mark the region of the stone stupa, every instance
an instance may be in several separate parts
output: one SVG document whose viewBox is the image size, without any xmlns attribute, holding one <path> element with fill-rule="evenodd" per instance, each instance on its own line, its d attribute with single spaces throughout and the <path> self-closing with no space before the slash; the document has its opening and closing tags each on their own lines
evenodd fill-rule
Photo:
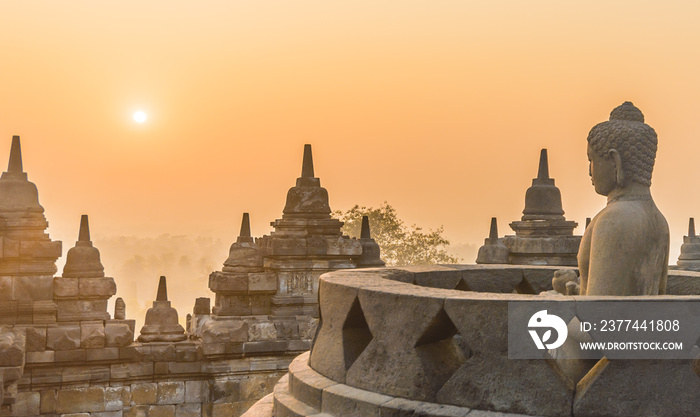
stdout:
<svg viewBox="0 0 700 417">
<path fill-rule="evenodd" d="M 101 262 L 99 250 L 93 246 L 90 236 L 88 219 L 88 215 L 82 215 L 80 225 L 78 241 L 75 246 L 68 251 L 67 257 L 62 276 L 54 278 L 54 297 L 57 301 L 58 311 L 58 321 L 108 320 L 109 316 L 107 309 L 107 304 L 110 297 L 116 294 L 116 285 L 113 278 L 105 277 L 103 266 Z"/>
<path fill-rule="evenodd" d="M 509 252 L 507 247 L 503 244 L 502 240 L 498 238 L 497 219 L 496 217 L 492 217 L 491 221 L 489 237 L 485 239 L 485 243 L 479 249 L 476 261 L 477 264 L 507 264 L 509 260 Z"/>
<path fill-rule="evenodd" d="M 688 235 L 683 237 L 683 243 L 680 248 L 681 252 L 677 262 L 678 268 L 687 270 L 700 271 L 700 237 L 695 234 L 694 218 L 689 219 Z"/>
<path fill-rule="evenodd" d="M 318 277 L 323 273 L 339 269 L 355 268 L 357 259 L 362 253 L 362 244 L 357 240 L 341 233 L 342 222 L 332 217 L 327 190 L 321 186 L 319 178 L 315 177 L 311 147 L 308 143 L 304 148 L 302 171 L 294 186 L 288 192 L 282 218 L 270 223 L 276 229 L 268 236 L 264 236 L 257 241 L 265 252 L 265 270 L 275 272 L 278 283 L 278 292 L 272 297 L 271 306 L 272 314 L 278 316 L 296 316 L 301 315 L 318 316 Z"/>
<path fill-rule="evenodd" d="M 547 149 L 541 150 L 537 179 L 532 179 L 532 186 L 526 191 L 525 206 L 521 220 L 510 223 L 510 227 L 515 231 L 516 235 L 503 237 L 503 243 L 509 250 L 509 264 L 576 266 L 578 249 L 582 236 L 573 236 L 573 230 L 578 224 L 574 221 L 565 220 L 560 189 L 555 186 L 555 181 L 549 175 Z"/>
<path fill-rule="evenodd" d="M 161 275 L 156 299 L 153 303 L 153 307 L 147 310 L 145 319 L 145 323 L 138 338 L 138 342 L 176 342 L 185 340 L 186 336 L 183 328 L 178 321 L 178 313 L 171 305 L 167 298 L 167 290 L 166 277 Z"/>
<path fill-rule="evenodd" d="M 277 290 L 277 284 L 274 274 L 264 272 L 263 263 L 263 252 L 251 235 L 249 213 L 243 213 L 242 221 L 239 235 L 236 241 L 231 245 L 228 256 L 221 271 L 216 271 L 210 274 L 209 281 L 209 288 L 216 294 L 213 314 L 219 316 L 232 316 L 263 315 L 270 314 L 270 300 Z"/>
<path fill-rule="evenodd" d="M 358 268 L 380 267 L 385 267 L 385 263 L 380 257 L 380 250 L 379 246 L 371 236 L 369 221 L 368 216 L 363 216 L 362 219 L 360 241 L 361 246 L 362 244 L 362 255 L 358 258 L 357 265 Z"/>
</svg>

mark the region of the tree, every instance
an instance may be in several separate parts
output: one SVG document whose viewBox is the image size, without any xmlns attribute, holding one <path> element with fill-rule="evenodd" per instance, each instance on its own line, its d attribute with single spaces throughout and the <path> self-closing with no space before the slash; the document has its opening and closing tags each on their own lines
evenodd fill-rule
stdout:
<svg viewBox="0 0 700 417">
<path fill-rule="evenodd" d="M 446 248 L 451 243 L 442 235 L 444 231 L 442 226 L 434 230 L 430 229 L 426 232 L 416 225 L 406 226 L 402 220 L 398 218 L 396 210 L 385 201 L 380 207 L 376 208 L 360 206 L 356 205 L 345 212 L 338 210 L 334 211 L 333 215 L 345 223 L 342 231 L 352 237 L 360 237 L 362 215 L 368 215 L 372 239 L 376 241 L 381 250 L 381 256 L 388 266 L 447 263 L 458 263 L 460 259 L 447 253 Z"/>
</svg>

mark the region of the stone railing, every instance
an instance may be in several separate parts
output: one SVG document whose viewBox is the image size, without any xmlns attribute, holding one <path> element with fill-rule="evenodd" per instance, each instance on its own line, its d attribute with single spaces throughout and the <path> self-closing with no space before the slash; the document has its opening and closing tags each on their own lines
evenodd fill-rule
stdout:
<svg viewBox="0 0 700 417">
<path fill-rule="evenodd" d="M 328 380 L 357 391 L 418 402 L 448 405 L 465 409 L 547 416 L 691 416 L 700 414 L 700 383 L 698 361 L 600 360 L 578 384 L 565 377 L 553 360 L 508 360 L 508 302 L 553 299 L 535 294 L 551 288 L 551 278 L 555 267 L 465 266 L 454 265 L 389 269 L 337 271 L 322 276 L 319 289 L 321 322 L 308 364 L 313 372 Z M 672 270 L 668 287 L 670 296 L 634 297 L 672 300 L 700 294 L 700 273 Z M 318 410 L 327 410 L 320 402 Z M 605 297 L 612 300 L 624 297 Z"/>
</svg>

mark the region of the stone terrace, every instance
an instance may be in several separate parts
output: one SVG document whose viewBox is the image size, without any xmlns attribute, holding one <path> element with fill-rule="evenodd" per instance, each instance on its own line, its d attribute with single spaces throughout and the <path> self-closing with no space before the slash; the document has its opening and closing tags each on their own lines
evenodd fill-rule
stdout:
<svg viewBox="0 0 700 417">
<path fill-rule="evenodd" d="M 311 354 L 298 357 L 290 366 L 290 373 L 278 383 L 273 394 L 257 404 L 243 416 L 343 416 L 512 416 L 523 415 L 546 416 L 696 416 L 700 407 L 700 382 L 698 361 L 602 360 L 577 385 L 563 377 L 554 362 L 545 360 L 509 360 L 507 354 L 508 338 L 507 325 L 508 302 L 513 301 L 554 300 L 548 296 L 532 294 L 550 288 L 554 267 L 521 267 L 453 265 L 331 272 L 321 277 L 319 293 L 322 321 Z M 634 298 L 660 300 L 700 300 L 700 273 L 674 270 L 669 276 L 668 291 L 671 295 Z M 581 297 L 562 297 L 558 300 L 577 302 Z M 611 300 L 631 298 L 604 297 Z"/>
</svg>

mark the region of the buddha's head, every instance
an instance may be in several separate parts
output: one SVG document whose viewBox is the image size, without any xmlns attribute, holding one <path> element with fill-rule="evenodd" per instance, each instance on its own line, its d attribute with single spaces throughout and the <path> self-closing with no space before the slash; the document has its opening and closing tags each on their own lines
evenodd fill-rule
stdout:
<svg viewBox="0 0 700 417">
<path fill-rule="evenodd" d="M 602 195 L 607 195 L 616 188 L 623 188 L 632 183 L 637 183 L 649 187 L 651 183 L 651 178 L 657 150 L 657 135 L 653 128 L 644 123 L 644 117 L 641 111 L 630 102 L 626 102 L 613 110 L 610 115 L 610 120 L 599 124 L 593 127 L 588 136 L 588 156 L 590 163 L 590 173 L 596 192 Z"/>
</svg>

